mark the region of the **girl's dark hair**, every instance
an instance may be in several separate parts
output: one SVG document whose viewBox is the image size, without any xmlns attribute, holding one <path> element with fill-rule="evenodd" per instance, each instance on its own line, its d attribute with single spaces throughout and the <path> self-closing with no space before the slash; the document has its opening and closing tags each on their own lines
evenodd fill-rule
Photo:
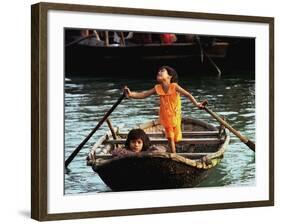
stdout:
<svg viewBox="0 0 281 224">
<path fill-rule="evenodd" d="M 147 134 L 141 129 L 132 129 L 128 134 L 127 139 L 125 143 L 125 147 L 128 149 L 130 149 L 130 141 L 132 140 L 141 139 L 143 142 L 143 146 L 142 151 L 144 151 L 148 150 L 148 149 L 151 145 L 150 139 L 149 138 Z"/>
<path fill-rule="evenodd" d="M 157 70 L 159 71 L 163 69 L 166 69 L 169 75 L 172 76 L 171 81 L 171 83 L 178 83 L 178 75 L 176 71 L 176 70 L 169 66 L 162 66 Z"/>
</svg>

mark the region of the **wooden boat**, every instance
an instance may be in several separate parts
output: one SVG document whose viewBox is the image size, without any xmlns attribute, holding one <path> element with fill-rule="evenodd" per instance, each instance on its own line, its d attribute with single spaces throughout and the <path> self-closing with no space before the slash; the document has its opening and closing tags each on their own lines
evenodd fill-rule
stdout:
<svg viewBox="0 0 281 224">
<path fill-rule="evenodd" d="M 209 173 L 219 164 L 228 145 L 230 140 L 230 136 L 228 130 L 216 127 L 200 120 L 192 118 L 183 118 L 182 125 L 183 138 L 181 142 L 177 144 L 177 153 L 159 152 L 144 152 L 127 155 L 120 157 L 113 157 L 110 153 L 114 148 L 122 146 L 125 142 L 127 133 L 115 128 L 116 135 L 115 140 L 110 132 L 100 138 L 93 147 L 87 158 L 87 162 L 92 168 L 113 191 L 164 189 L 193 187 L 199 184 L 202 180 L 206 179 Z M 157 120 L 138 125 L 138 127 L 144 130 L 149 136 L 153 145 L 167 145 L 167 141 L 162 127 Z"/>
</svg>

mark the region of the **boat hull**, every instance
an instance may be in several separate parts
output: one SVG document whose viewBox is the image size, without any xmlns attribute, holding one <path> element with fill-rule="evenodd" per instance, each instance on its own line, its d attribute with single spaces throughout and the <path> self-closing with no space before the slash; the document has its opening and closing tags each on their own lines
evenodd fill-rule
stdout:
<svg viewBox="0 0 281 224">
<path fill-rule="evenodd" d="M 124 158 L 114 161 L 107 165 L 98 168 L 98 167 L 93 166 L 93 170 L 98 173 L 104 182 L 114 191 L 144 190 L 161 189 L 186 188 L 193 187 L 197 185 L 205 179 L 213 169 L 199 169 L 180 162 L 176 162 L 165 158 L 149 157 L 144 158 L 136 157 L 131 158 Z"/>
<path fill-rule="evenodd" d="M 104 156 L 100 155 L 96 157 L 96 147 L 89 157 L 93 158 L 89 164 L 95 172 L 97 172 L 106 185 L 114 191 L 144 190 L 161 189 L 188 188 L 196 186 L 209 176 L 210 172 L 219 164 L 229 143 L 230 138 L 228 130 L 221 131 L 217 128 L 203 121 L 191 118 L 184 118 L 182 121 L 183 140 L 177 146 L 177 153 L 157 152 L 144 151 L 144 152 L 113 157 L 106 157 L 108 154 Z M 163 141 L 165 142 L 163 128 L 158 121 L 151 121 L 137 126 L 142 129 L 148 134 L 154 138 L 150 140 L 158 143 Z M 117 144 L 121 144 L 126 138 L 124 133 L 116 131 L 117 138 L 123 138 L 118 140 L 114 139 L 109 135 L 105 135 L 103 139 L 96 146 L 104 145 L 100 149 L 109 149 L 109 151 L 115 148 Z M 211 134 L 214 138 L 210 138 Z M 191 139 L 191 133 L 193 136 Z"/>
<path fill-rule="evenodd" d="M 148 77 L 154 74 L 160 66 L 167 64 L 175 68 L 180 73 L 185 74 L 189 74 L 205 72 L 216 74 L 216 71 L 207 59 L 201 61 L 201 54 L 200 49 L 197 44 L 176 44 L 170 45 L 152 44 L 150 45 L 132 46 L 124 47 L 120 46 L 116 47 L 111 47 L 79 45 L 70 46 L 65 48 L 65 73 L 67 77 L 84 76 L 94 77 L 97 75 L 104 75 L 109 76 L 113 74 L 121 76 L 134 74 L 135 76 L 140 75 L 142 76 L 147 75 Z M 219 64 L 225 59 L 228 46 L 226 42 L 225 44 L 218 44 L 210 49 L 206 49 L 206 53 Z"/>
</svg>

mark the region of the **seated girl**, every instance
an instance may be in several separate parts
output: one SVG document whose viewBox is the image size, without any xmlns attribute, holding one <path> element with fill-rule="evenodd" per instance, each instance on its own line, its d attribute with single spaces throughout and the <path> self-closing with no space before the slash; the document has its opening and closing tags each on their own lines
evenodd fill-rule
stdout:
<svg viewBox="0 0 281 224">
<path fill-rule="evenodd" d="M 123 148 L 116 148 L 112 151 L 112 155 L 115 156 L 130 155 L 141 152 L 142 151 L 164 152 L 167 150 L 161 146 L 152 146 L 149 138 L 147 134 L 141 129 L 132 129 L 128 134 L 125 144 L 125 147 Z"/>
</svg>

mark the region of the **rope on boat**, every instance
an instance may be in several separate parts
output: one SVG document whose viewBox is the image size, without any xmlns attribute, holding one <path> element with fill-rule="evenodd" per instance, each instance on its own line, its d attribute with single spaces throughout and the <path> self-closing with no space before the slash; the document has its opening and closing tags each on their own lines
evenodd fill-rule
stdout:
<svg viewBox="0 0 281 224">
<path fill-rule="evenodd" d="M 124 155 L 121 157 L 116 156 L 116 157 L 111 158 L 107 159 L 95 158 L 92 157 L 92 160 L 87 160 L 87 165 L 92 166 L 101 166 L 116 160 L 132 157 L 136 157 L 141 158 L 150 157 L 163 158 L 170 159 L 177 162 L 183 163 L 190 166 L 200 169 L 209 169 L 215 166 L 219 163 L 223 156 L 219 156 L 215 158 L 208 158 L 207 156 L 201 157 L 203 158 L 193 160 L 193 159 L 186 158 L 175 153 L 164 153 L 146 152 L 142 152 L 137 154 L 131 155 Z"/>
</svg>

